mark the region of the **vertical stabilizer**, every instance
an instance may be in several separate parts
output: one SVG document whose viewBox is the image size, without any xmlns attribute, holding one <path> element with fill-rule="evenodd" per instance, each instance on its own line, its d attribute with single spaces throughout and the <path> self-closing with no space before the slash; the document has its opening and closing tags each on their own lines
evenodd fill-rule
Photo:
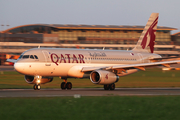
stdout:
<svg viewBox="0 0 180 120">
<path fill-rule="evenodd" d="M 133 50 L 134 51 L 142 52 L 146 52 L 153 53 L 154 49 L 155 39 L 156 35 L 157 25 L 158 21 L 159 13 L 152 13 L 142 33 L 137 43 L 137 44 Z"/>
</svg>

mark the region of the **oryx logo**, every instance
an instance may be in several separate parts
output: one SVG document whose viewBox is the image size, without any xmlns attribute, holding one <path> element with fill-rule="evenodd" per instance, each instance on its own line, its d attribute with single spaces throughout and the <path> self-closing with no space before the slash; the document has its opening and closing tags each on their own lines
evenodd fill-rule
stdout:
<svg viewBox="0 0 180 120">
<path fill-rule="evenodd" d="M 156 30 L 154 30 L 154 28 L 157 24 L 158 20 L 157 22 L 158 18 L 159 17 L 157 17 L 154 22 L 153 22 L 149 28 L 146 32 L 142 41 L 141 45 L 143 49 L 146 49 L 149 45 L 151 53 L 153 53 L 154 49 L 155 39 L 155 34 Z"/>
<path fill-rule="evenodd" d="M 108 79 L 108 74 L 106 74 L 105 78 Z"/>
<path fill-rule="evenodd" d="M 135 53 L 131 53 L 129 54 L 133 56 L 134 54 Z"/>
</svg>

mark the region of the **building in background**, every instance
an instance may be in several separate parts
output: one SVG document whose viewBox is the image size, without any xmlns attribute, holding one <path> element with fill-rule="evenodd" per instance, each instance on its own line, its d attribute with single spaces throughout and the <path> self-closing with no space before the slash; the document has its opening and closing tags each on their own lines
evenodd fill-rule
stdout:
<svg viewBox="0 0 180 120">
<path fill-rule="evenodd" d="M 6 58 L 6 54 L 17 55 L 21 54 L 23 52 L 28 49 L 36 47 L 42 47 L 63 48 L 76 48 L 87 49 L 85 48 L 94 49 L 103 49 L 103 48 L 107 49 L 128 50 L 132 49 L 137 42 L 145 26 L 125 26 L 103 25 L 72 25 L 50 24 L 33 24 L 31 25 L 26 25 L 14 27 L 3 31 L 0 34 L 0 65 L 5 63 Z M 158 26 L 156 36 L 155 53 L 160 54 L 164 56 L 179 56 L 180 47 L 176 45 L 180 42 L 178 33 L 171 35 L 171 30 L 176 30 L 175 28 Z"/>
<path fill-rule="evenodd" d="M 173 41 L 175 45 L 180 45 L 180 32 L 176 32 L 178 33 L 172 34 L 172 41 Z"/>
<path fill-rule="evenodd" d="M 51 24 L 33 24 L 31 25 L 25 25 L 12 28 L 8 29 L 4 31 L 0 35 L 1 38 L 5 38 L 5 41 L 14 42 L 36 43 L 82 43 L 89 44 L 87 43 L 96 44 L 98 43 L 103 44 L 135 44 L 139 38 L 144 28 L 144 26 L 123 26 L 103 25 L 71 25 Z M 175 28 L 165 27 L 158 27 L 157 31 L 156 40 L 156 44 L 171 44 L 171 36 L 170 31 L 175 30 L 177 30 Z"/>
</svg>

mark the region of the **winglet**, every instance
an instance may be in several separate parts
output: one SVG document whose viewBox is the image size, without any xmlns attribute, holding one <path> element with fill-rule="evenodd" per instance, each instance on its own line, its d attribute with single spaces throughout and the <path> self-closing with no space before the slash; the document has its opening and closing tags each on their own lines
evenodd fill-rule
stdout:
<svg viewBox="0 0 180 120">
<path fill-rule="evenodd" d="M 142 33 L 137 43 L 137 44 L 133 50 L 133 51 L 137 51 L 144 52 L 153 53 L 154 49 L 155 39 L 156 35 L 157 25 L 158 21 L 159 13 L 152 13 Z"/>
</svg>

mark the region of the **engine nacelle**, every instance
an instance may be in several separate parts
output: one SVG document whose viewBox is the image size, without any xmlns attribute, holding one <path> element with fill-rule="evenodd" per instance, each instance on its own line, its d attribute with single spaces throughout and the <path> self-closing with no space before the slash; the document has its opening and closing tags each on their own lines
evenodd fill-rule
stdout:
<svg viewBox="0 0 180 120">
<path fill-rule="evenodd" d="M 91 79 L 92 83 L 97 84 L 106 85 L 107 84 L 111 84 L 117 82 L 118 82 L 119 78 L 120 77 L 116 75 L 112 72 L 103 70 L 96 70 L 92 72 L 91 71 L 90 77 L 90 81 Z"/>
<path fill-rule="evenodd" d="M 41 77 L 31 76 L 25 75 L 25 81 L 30 84 L 36 84 L 36 83 L 40 84 L 44 84 L 50 82 L 52 82 L 53 78 L 54 77 Z"/>
</svg>

